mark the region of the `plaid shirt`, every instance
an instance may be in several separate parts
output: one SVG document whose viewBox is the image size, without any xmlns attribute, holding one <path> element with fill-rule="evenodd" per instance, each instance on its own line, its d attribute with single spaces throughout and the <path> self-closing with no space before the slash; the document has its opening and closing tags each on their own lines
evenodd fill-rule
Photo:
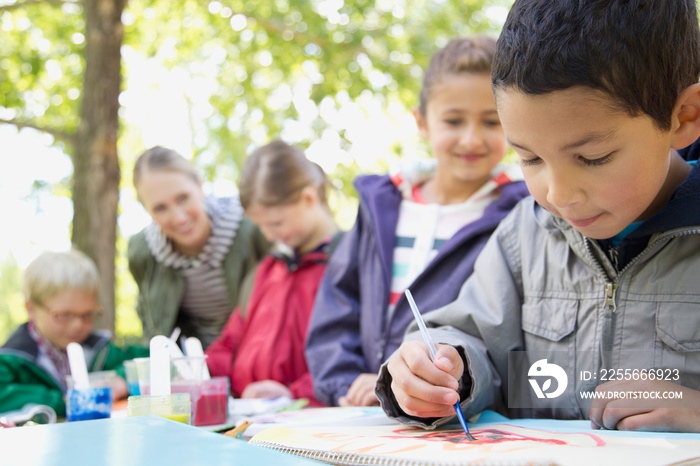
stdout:
<svg viewBox="0 0 700 466">
<path fill-rule="evenodd" d="M 61 385 L 65 386 L 66 382 L 66 376 L 70 374 L 70 369 L 67 354 L 64 350 L 59 349 L 43 338 L 38 332 L 33 322 L 28 322 L 28 330 L 30 335 L 37 344 L 40 352 L 46 355 L 55 367 L 58 374 Z"/>
</svg>

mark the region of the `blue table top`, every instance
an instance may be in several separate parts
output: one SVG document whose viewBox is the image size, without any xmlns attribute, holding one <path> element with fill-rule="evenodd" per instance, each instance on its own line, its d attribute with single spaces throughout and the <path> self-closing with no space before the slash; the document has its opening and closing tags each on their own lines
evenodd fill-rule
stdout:
<svg viewBox="0 0 700 466">
<path fill-rule="evenodd" d="M 247 442 L 156 416 L 155 415 L 106 419 L 26 427 L 0 429 L 0 464 L 5 466 L 100 465 L 134 466 L 139 465 L 186 465 L 190 466 L 201 465 L 317 465 L 321 463 L 248 444 Z"/>
</svg>

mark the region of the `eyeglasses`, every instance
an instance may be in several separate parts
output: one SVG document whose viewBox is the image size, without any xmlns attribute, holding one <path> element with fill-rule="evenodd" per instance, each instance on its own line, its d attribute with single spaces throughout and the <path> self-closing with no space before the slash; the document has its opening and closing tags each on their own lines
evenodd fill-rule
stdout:
<svg viewBox="0 0 700 466">
<path fill-rule="evenodd" d="M 100 315 L 104 312 L 101 307 L 87 312 L 80 313 L 69 311 L 56 311 L 43 306 L 39 306 L 46 310 L 56 323 L 63 325 L 70 323 L 75 319 L 79 319 L 83 323 L 89 323 L 93 322 L 96 316 Z"/>
</svg>

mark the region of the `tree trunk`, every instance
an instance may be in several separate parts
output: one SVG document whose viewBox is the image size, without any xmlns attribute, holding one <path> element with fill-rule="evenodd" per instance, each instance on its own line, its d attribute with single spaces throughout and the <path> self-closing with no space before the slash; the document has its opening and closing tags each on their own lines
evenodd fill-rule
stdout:
<svg viewBox="0 0 700 466">
<path fill-rule="evenodd" d="M 95 323 L 95 328 L 104 328 L 115 331 L 115 268 L 117 217 L 119 194 L 120 170 L 117 151 L 119 97 L 121 81 L 121 57 L 120 50 L 123 39 L 123 28 L 121 16 L 127 0 L 83 0 L 86 29 L 85 68 L 80 125 L 75 139 L 73 201 L 74 211 L 72 237 L 73 245 L 95 260 L 101 277 L 100 302 L 105 312 L 103 317 Z"/>
</svg>

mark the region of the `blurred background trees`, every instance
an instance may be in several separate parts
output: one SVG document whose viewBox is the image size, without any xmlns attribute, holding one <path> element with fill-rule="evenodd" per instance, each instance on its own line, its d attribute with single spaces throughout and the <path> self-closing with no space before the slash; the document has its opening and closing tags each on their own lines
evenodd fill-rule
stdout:
<svg viewBox="0 0 700 466">
<path fill-rule="evenodd" d="M 339 221 L 346 228 L 353 222 L 356 204 L 351 180 L 360 173 L 385 171 L 399 157 L 425 155 L 425 148 L 416 133 L 410 110 L 417 102 L 422 73 L 432 53 L 453 37 L 481 32 L 497 35 L 511 0 L 181 0 L 92 0 L 74 1 L 0 0 L 0 132 L 36 140 L 70 162 L 61 179 L 45 179 L 38 170 L 27 193 L 37 211 L 50 209 L 50 198 L 70 200 L 72 244 L 95 258 L 103 278 L 102 300 L 107 313 L 100 327 L 116 329 L 119 338 L 138 338 L 141 329 L 134 311 L 135 287 L 126 267 L 125 239 L 148 222 L 134 199 L 130 175 L 134 160 L 143 150 L 155 144 L 171 147 L 193 160 L 201 170 L 210 191 L 234 191 L 240 165 L 251 150 L 277 137 L 298 145 L 328 172 L 339 190 L 333 201 Z M 22 266 L 11 253 L 0 265 L 0 343 L 26 315 L 15 308 L 22 302 L 19 285 Z M 27 154 L 2 155 L 3 167 L 22 166 L 9 158 Z"/>
</svg>

